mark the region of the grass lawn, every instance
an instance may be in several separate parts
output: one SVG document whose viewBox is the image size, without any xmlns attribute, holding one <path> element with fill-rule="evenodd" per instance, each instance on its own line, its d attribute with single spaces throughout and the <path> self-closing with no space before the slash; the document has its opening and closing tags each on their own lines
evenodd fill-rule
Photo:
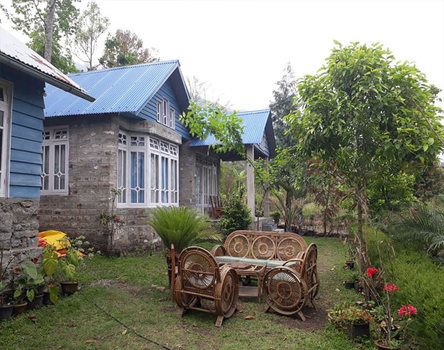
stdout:
<svg viewBox="0 0 444 350">
<path fill-rule="evenodd" d="M 80 276 L 82 287 L 75 295 L 61 299 L 57 305 L 45 307 L 36 311 L 29 311 L 16 319 L 2 323 L 0 327 L 0 349 L 161 349 L 163 348 L 139 337 L 132 331 L 127 329 L 100 309 L 96 305 L 146 337 L 173 349 L 355 349 L 357 345 L 328 325 L 326 319 L 326 309 L 342 300 L 358 300 L 359 296 L 353 291 L 345 290 L 342 285 L 346 272 L 342 268 L 345 258 L 343 245 L 335 238 L 306 238 L 307 242 L 316 242 L 319 252 L 319 268 L 321 287 L 316 311 L 307 307 L 304 311 L 308 321 L 303 322 L 297 318 L 291 318 L 265 312 L 266 303 L 258 304 L 256 299 L 240 300 L 238 306 L 240 310 L 219 329 L 214 326 L 216 316 L 193 311 L 187 312 L 182 319 L 178 317 L 176 304 L 170 299 L 169 290 L 160 291 L 152 285 L 168 287 L 165 258 L 160 252 L 151 255 L 111 258 L 96 256 L 83 267 Z M 202 243 L 205 248 L 209 248 L 214 244 Z M 256 319 L 245 320 L 250 315 Z M 28 318 L 34 316 L 34 321 Z"/>
</svg>

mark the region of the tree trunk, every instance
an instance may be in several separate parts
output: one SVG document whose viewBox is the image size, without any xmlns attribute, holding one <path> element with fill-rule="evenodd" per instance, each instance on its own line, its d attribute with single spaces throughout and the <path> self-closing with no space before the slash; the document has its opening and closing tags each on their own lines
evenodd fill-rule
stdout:
<svg viewBox="0 0 444 350">
<path fill-rule="evenodd" d="M 48 5 L 48 9 L 45 21 L 45 37 L 44 58 L 49 62 L 51 62 L 51 58 L 53 42 L 54 22 L 56 2 L 56 0 L 51 0 Z"/>
</svg>

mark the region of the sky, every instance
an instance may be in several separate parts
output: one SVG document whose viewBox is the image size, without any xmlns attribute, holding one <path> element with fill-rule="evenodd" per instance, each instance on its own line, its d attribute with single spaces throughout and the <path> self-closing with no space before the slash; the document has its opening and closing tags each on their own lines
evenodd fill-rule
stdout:
<svg viewBox="0 0 444 350">
<path fill-rule="evenodd" d="M 145 46 L 155 48 L 161 60 L 179 59 L 184 76 L 190 78 L 194 76 L 206 84 L 206 99 L 216 100 L 230 108 L 240 110 L 252 110 L 268 108 L 277 82 L 283 76 L 285 66 L 290 63 L 297 79 L 307 74 L 315 74 L 322 66 L 334 46 L 334 39 L 344 44 L 356 41 L 368 44 L 378 42 L 391 50 L 397 60 L 413 62 L 426 76 L 429 82 L 444 90 L 444 1 L 440 0 L 378 0 L 368 1 L 360 0 L 328 1 L 314 0 L 310 1 L 258 0 L 161 0 L 141 0 L 137 1 L 97 0 L 102 12 L 112 22 L 109 31 L 114 33 L 117 28 L 134 31 L 143 41 Z M 2 25 L 8 29 L 12 26 L 3 20 Z M 81 7 L 87 3 L 83 0 Z M 442 91 L 440 97 L 444 99 Z"/>
</svg>

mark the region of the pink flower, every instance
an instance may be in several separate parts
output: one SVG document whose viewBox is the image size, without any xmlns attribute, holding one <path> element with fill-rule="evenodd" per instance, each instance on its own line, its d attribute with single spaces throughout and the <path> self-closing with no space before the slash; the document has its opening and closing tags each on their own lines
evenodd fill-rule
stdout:
<svg viewBox="0 0 444 350">
<path fill-rule="evenodd" d="M 369 267 L 367 270 L 367 276 L 371 278 L 376 274 L 379 273 L 379 270 L 375 268 Z"/>
<path fill-rule="evenodd" d="M 116 217 L 115 220 L 115 221 L 119 222 L 117 221 L 120 221 L 120 218 Z"/>
</svg>

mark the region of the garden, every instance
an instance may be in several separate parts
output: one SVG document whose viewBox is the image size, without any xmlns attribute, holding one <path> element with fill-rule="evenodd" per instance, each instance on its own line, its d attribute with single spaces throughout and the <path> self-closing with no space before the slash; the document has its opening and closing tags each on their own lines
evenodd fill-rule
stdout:
<svg viewBox="0 0 444 350">
<path fill-rule="evenodd" d="M 219 221 L 211 227 L 205 218 L 186 208 L 155 208 L 149 223 L 163 240 L 165 251 L 146 251 L 118 256 L 106 256 L 88 249 L 88 244 L 80 238 L 61 242 L 64 253 L 47 243 L 40 258 L 22 262 L 11 270 L 15 257 L 1 255 L 0 271 L 1 305 L 30 303 L 32 308 L 0 323 L 0 349 L 46 348 L 51 349 L 121 349 L 248 349 L 421 349 L 444 348 L 444 220 L 443 173 L 438 156 L 443 149 L 443 129 L 435 102 L 437 91 L 412 64 L 396 62 L 390 52 L 377 44 L 368 46 L 355 43 L 345 47 L 337 43 L 319 74 L 294 81 L 290 70 L 278 85 L 271 107 L 278 148 L 276 156 L 270 161 L 246 159 L 246 163 L 254 166 L 256 187 L 256 217 L 262 216 L 268 205 L 277 228 L 301 239 L 303 248 L 297 253 L 292 246 L 270 249 L 277 255 L 288 251 L 289 266 L 267 266 L 269 236 L 258 237 L 258 256 L 264 257 L 266 268 L 254 270 L 258 298 L 239 298 L 236 312 L 227 314 L 222 327 L 214 327 L 216 309 L 204 307 L 203 299 L 217 302 L 231 296 L 235 287 L 221 287 L 217 296 L 194 292 L 184 295 L 186 274 L 194 274 L 190 280 L 202 290 L 204 285 L 220 283 L 230 267 L 220 263 L 221 255 L 228 252 L 233 230 L 246 230 L 254 224 L 245 201 L 245 180 L 242 172 L 233 164 L 222 164 L 220 193 L 224 207 Z M 242 128 L 236 114 L 225 113 L 220 106 L 203 107 L 191 102 L 189 113 L 180 117 L 193 136 L 202 138 L 211 133 L 221 142 L 214 146 L 216 152 L 244 152 L 239 142 Z M 272 283 L 266 278 L 273 270 L 277 285 L 299 286 L 298 308 L 293 314 L 270 310 L 270 293 L 261 301 L 261 284 L 266 289 Z M 186 268 L 180 264 L 191 244 L 201 256 Z M 309 249 L 316 252 L 308 265 L 309 274 L 303 272 Z M 203 269 L 203 256 L 208 256 L 211 273 Z M 62 289 L 65 281 L 75 287 L 71 291 Z M 293 278 L 291 284 L 283 278 L 286 272 Z M 237 295 L 228 301 L 236 307 Z M 257 259 L 248 263 L 260 265 L 261 259 Z M 223 241 L 226 247 L 212 248 Z M 244 247 L 235 242 L 235 251 Z M 216 282 L 207 283 L 212 275 Z"/>
</svg>

